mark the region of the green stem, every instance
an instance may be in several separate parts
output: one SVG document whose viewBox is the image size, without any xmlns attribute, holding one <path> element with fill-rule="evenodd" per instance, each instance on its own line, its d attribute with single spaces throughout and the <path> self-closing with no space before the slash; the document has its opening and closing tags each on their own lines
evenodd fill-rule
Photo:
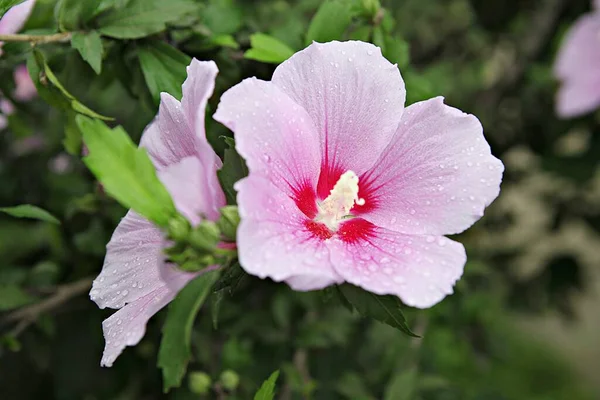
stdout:
<svg viewBox="0 0 600 400">
<path fill-rule="evenodd" d="M 62 32 L 64 33 L 59 33 L 47 35 L 39 35 L 17 34 L 0 34 L 0 42 L 29 42 L 33 44 L 40 44 L 56 42 L 67 42 L 71 40 L 72 34 L 71 32 Z"/>
</svg>

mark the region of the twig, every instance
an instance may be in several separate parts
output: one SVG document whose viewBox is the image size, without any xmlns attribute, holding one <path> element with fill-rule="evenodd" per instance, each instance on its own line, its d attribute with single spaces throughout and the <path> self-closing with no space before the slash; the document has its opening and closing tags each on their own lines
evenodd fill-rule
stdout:
<svg viewBox="0 0 600 400">
<path fill-rule="evenodd" d="M 47 35 L 39 35 L 17 34 L 0 34 L 0 42 L 29 42 L 33 44 L 41 44 L 55 42 L 67 42 L 71 40 L 72 34 L 71 32 L 62 32 L 64 33 L 59 33 Z"/>
<path fill-rule="evenodd" d="M 11 332 L 12 336 L 17 336 L 38 319 L 40 315 L 53 310 L 65 303 L 70 299 L 79 295 L 89 290 L 91 286 L 93 278 L 89 277 L 75 282 L 63 285 L 57 287 L 55 293 L 43 301 L 24 307 L 9 314 L 2 319 L 2 324 L 19 321 L 17 325 Z"/>
</svg>

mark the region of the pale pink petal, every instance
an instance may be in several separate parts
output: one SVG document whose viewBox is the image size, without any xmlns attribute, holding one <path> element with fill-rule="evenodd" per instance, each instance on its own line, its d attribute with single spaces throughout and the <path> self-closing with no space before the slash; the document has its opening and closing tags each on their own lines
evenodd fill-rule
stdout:
<svg viewBox="0 0 600 400">
<path fill-rule="evenodd" d="M 188 68 L 188 77 L 183 85 L 183 98 L 181 103 L 172 96 L 166 93 L 162 93 L 158 116 L 145 130 L 140 145 L 148 150 L 148 154 L 159 171 L 188 157 L 196 157 L 201 165 L 202 174 L 199 178 L 198 188 L 202 188 L 203 194 L 202 212 L 210 219 L 216 219 L 219 214 L 218 210 L 225 204 L 225 197 L 217 178 L 216 171 L 222 164 L 220 160 L 206 139 L 204 125 L 204 114 L 208 98 L 212 95 L 215 77 L 218 71 L 214 62 L 201 62 L 194 59 Z"/>
<path fill-rule="evenodd" d="M 297 198 L 311 191 L 312 206 L 314 209 L 314 195 L 320 168 L 320 154 L 318 136 L 311 118 L 307 113 L 276 86 L 272 83 L 250 78 L 235 86 L 223 95 L 214 118 L 235 132 L 236 150 L 244 157 L 251 172 L 265 177 L 289 196 Z"/>
<path fill-rule="evenodd" d="M 404 84 L 397 66 L 393 65 L 383 57 L 379 48 L 367 43 L 355 41 L 344 42 L 314 43 L 294 55 L 278 67 L 274 73 L 272 81 L 307 111 L 312 118 L 320 135 L 323 169 L 322 184 L 328 188 L 319 188 L 320 197 L 326 196 L 341 173 L 350 169 L 359 175 L 371 166 L 383 149 L 389 142 L 397 128 L 404 108 L 405 94 Z"/>
<path fill-rule="evenodd" d="M 101 362 L 102 366 L 110 367 L 126 346 L 134 346 L 143 338 L 148 320 L 172 300 L 177 294 L 195 275 L 179 273 L 172 275 L 172 279 L 155 288 L 154 290 L 122 308 L 104 321 L 102 325 L 106 344 Z"/>
<path fill-rule="evenodd" d="M 28 18 L 35 4 L 35 0 L 28 0 L 15 6 L 8 10 L 0 20 L 0 34 L 12 34 L 16 33 L 21 30 Z"/>
<path fill-rule="evenodd" d="M 218 219 L 219 215 L 218 208 L 225 206 L 224 202 L 216 203 L 204 184 L 204 179 L 207 174 L 204 166 L 197 157 L 188 157 L 183 159 L 178 163 L 170 166 L 162 170 L 158 173 L 161 180 L 170 193 L 179 212 L 183 215 L 194 225 L 198 224 L 201 220 L 202 215 L 209 219 L 214 220 Z"/>
<path fill-rule="evenodd" d="M 6 117 L 4 115 L 0 114 L 0 130 L 1 130 L 5 129 L 8 125 L 8 121 Z"/>
<path fill-rule="evenodd" d="M 169 165 L 177 163 L 184 158 L 198 155 L 197 145 L 199 140 L 194 131 L 194 126 L 188 120 L 184 112 L 180 102 L 168 93 L 161 93 L 161 100 L 157 117 L 145 130 L 141 139 L 140 146 L 146 148 L 150 157 L 157 168 L 159 170 Z"/>
<path fill-rule="evenodd" d="M 359 178 L 359 196 L 365 200 L 365 206 L 355 206 L 352 212 L 379 226 L 403 233 L 444 235 L 458 233 L 466 229 L 482 216 L 484 210 L 498 195 L 503 169 L 502 163 L 492 155 L 483 134 L 481 125 L 477 118 L 444 104 L 442 98 L 436 98 L 413 104 L 405 110 L 401 124 L 394 138 L 371 170 Z"/>
<path fill-rule="evenodd" d="M 333 270 L 324 241 L 316 237 L 307 228 L 308 219 L 288 196 L 265 179 L 254 174 L 237 183 L 239 209 L 241 220 L 237 235 L 237 241 L 240 264 L 248 273 L 263 278 L 267 277 L 277 281 L 286 281 L 293 289 L 303 291 L 320 289 L 334 283 L 338 283 L 342 281 L 339 275 Z"/>
<path fill-rule="evenodd" d="M 556 77 L 563 82 L 557 96 L 557 112 L 559 116 L 567 118 L 584 114 L 600 107 L 600 11 L 582 16 L 569 31 L 566 35 L 558 55 L 554 70 Z"/>
<path fill-rule="evenodd" d="M 593 0 L 593 7 L 599 9 L 600 9 L 600 0 Z"/>
<path fill-rule="evenodd" d="M 574 79 L 565 81 L 559 89 L 557 93 L 556 102 L 556 111 L 559 116 L 565 118 L 569 118 L 582 115 L 592 111 L 600 107 L 600 72 L 598 76 L 588 79 Z M 600 63 L 597 67 L 600 68 Z"/>
<path fill-rule="evenodd" d="M 27 69 L 26 65 L 19 65 L 15 70 L 13 74 L 14 79 L 15 83 L 15 90 L 13 94 L 15 98 L 20 101 L 29 101 L 37 96 L 37 90 L 31 78 Z"/>
<path fill-rule="evenodd" d="M 150 222 L 130 210 L 119 224 L 107 246 L 107 252 L 101 273 L 94 281 L 89 297 L 101 308 L 120 308 L 160 289 L 165 285 L 165 278 L 174 279 L 181 275 L 189 278 L 195 275 L 177 271 L 174 267 L 165 264 L 165 256 L 163 252 L 165 241 L 161 231 Z"/>
<path fill-rule="evenodd" d="M 331 252 L 331 258 L 335 269 L 347 282 L 379 295 L 396 295 L 407 305 L 422 308 L 431 307 L 453 292 L 454 283 L 461 277 L 466 259 L 464 247 L 459 243 L 441 236 L 407 235 L 372 226 L 367 235 L 354 241 L 343 241 L 336 237 L 326 243 Z M 352 221 L 345 224 L 357 223 Z"/>
</svg>

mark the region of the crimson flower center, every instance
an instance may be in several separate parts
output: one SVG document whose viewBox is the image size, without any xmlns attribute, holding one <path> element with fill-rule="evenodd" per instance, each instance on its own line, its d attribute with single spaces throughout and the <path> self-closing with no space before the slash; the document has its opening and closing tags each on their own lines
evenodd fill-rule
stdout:
<svg viewBox="0 0 600 400">
<path fill-rule="evenodd" d="M 349 170 L 342 174 L 330 192 L 329 196 L 322 201 L 317 203 L 317 207 L 318 211 L 314 221 L 325 225 L 332 231 L 337 231 L 341 222 L 345 219 L 351 217 L 350 212 L 354 205 L 365 205 L 365 200 L 358 197 L 359 187 L 358 183 L 359 181 L 358 177 L 353 171 Z"/>
</svg>

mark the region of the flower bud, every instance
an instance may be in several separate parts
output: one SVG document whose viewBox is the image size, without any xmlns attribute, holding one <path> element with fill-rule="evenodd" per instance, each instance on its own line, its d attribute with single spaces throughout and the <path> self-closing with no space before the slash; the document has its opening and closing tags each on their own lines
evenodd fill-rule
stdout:
<svg viewBox="0 0 600 400">
<path fill-rule="evenodd" d="M 189 390 L 195 394 L 203 395 L 204 394 L 208 394 L 212 385 L 212 381 L 209 375 L 203 372 L 197 371 L 190 373 L 188 379 L 188 386 Z"/>
<path fill-rule="evenodd" d="M 220 232 L 215 222 L 209 221 L 202 221 L 191 233 L 189 237 L 189 242 L 194 249 L 204 252 L 212 253 L 220 241 Z"/>
<path fill-rule="evenodd" d="M 240 379 L 238 374 L 234 371 L 228 369 L 228 370 L 223 371 L 220 376 L 220 381 L 222 385 L 225 389 L 229 391 L 233 391 L 238 387 Z"/>
<path fill-rule="evenodd" d="M 222 235 L 227 239 L 232 242 L 236 242 L 236 234 L 240 219 L 238 211 L 237 206 L 226 206 L 220 209 L 220 213 L 221 215 L 217 223 Z"/>
<path fill-rule="evenodd" d="M 176 242 L 182 242 L 187 240 L 190 233 L 191 226 L 187 220 L 182 215 L 178 214 L 170 218 L 168 225 L 168 234 L 169 238 Z"/>
</svg>

